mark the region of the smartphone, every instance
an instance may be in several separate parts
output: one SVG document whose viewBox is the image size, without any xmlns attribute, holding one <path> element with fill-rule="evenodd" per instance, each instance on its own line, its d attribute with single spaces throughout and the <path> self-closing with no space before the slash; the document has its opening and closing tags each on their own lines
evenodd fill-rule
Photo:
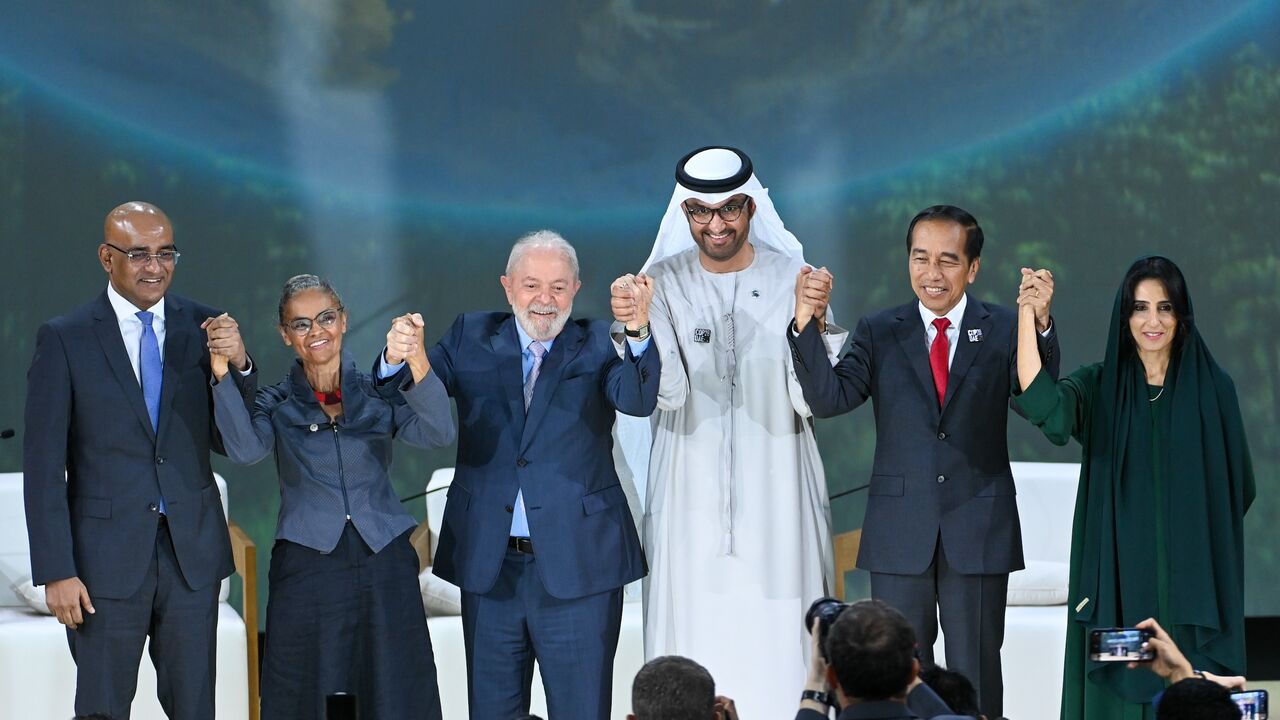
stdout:
<svg viewBox="0 0 1280 720">
<path fill-rule="evenodd" d="M 1268 692 L 1264 690 L 1252 690 L 1231 693 L 1231 698 L 1235 702 L 1241 713 L 1242 720 L 1268 720 Z"/>
<path fill-rule="evenodd" d="M 1145 645 L 1152 636 L 1149 631 L 1136 628 L 1101 628 L 1090 631 L 1090 659 L 1099 662 L 1151 662 L 1155 656 L 1154 651 Z"/>
</svg>

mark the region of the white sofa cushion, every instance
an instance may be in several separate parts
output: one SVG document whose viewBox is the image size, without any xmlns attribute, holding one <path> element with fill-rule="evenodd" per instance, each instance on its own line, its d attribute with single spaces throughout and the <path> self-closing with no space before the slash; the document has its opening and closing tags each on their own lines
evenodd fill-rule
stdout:
<svg viewBox="0 0 1280 720">
<path fill-rule="evenodd" d="M 1007 606 L 1040 606 L 1065 604 L 1067 599 L 1069 574 L 1069 564 L 1064 562 L 1037 560 L 1027 560 L 1025 569 L 1010 574 L 1007 595 Z"/>
<path fill-rule="evenodd" d="M 26 528 L 22 477 L 22 473 L 0 473 L 0 607 L 27 608 L 26 602 L 16 593 L 9 591 L 25 579 L 29 580 L 31 576 L 30 560 Z"/>
<path fill-rule="evenodd" d="M 13 584 L 12 588 L 16 595 L 21 600 L 32 610 L 47 615 L 53 614 L 48 607 L 45 594 L 45 588 L 34 586 L 30 577 L 26 577 Z"/>
<path fill-rule="evenodd" d="M 454 477 L 454 467 L 448 467 L 434 470 L 426 488 L 425 502 L 428 527 L 430 531 L 430 548 L 432 559 L 436 553 L 443 520 L 447 491 Z"/>
<path fill-rule="evenodd" d="M 432 569 L 429 565 L 419 574 L 420 588 L 425 611 L 428 617 L 458 616 L 461 612 L 460 588 L 432 574 Z"/>
</svg>

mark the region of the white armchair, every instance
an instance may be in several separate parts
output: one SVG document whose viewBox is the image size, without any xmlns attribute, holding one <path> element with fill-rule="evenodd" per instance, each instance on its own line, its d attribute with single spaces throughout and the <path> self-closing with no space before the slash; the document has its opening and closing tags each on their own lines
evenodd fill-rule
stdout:
<svg viewBox="0 0 1280 720">
<path fill-rule="evenodd" d="M 0 718 L 72 718 L 76 675 L 64 628 L 50 615 L 42 614 L 28 607 L 12 589 L 31 576 L 21 473 L 0 473 Z M 241 529 L 232 523 L 229 527 L 237 571 L 244 580 L 244 618 L 228 605 L 229 582 L 224 579 L 219 596 L 216 669 L 216 709 L 220 720 L 258 720 L 256 577 L 256 548 Z M 155 671 L 144 648 L 131 716 L 137 720 L 165 720 L 157 698 Z M 225 512 L 227 501 L 226 481 L 215 474 Z"/>
<path fill-rule="evenodd" d="M 456 615 L 433 615 L 427 614 L 435 657 L 444 718 L 465 718 L 468 714 L 466 667 L 461 618 Z M 621 632 L 614 664 L 612 714 L 613 720 L 624 720 L 630 710 L 630 696 L 632 681 L 644 662 L 642 619 L 642 609 L 638 596 L 624 603 Z M 426 574 L 430 572 L 431 559 L 434 555 L 441 526 L 448 487 L 453 478 L 453 467 L 435 470 L 428 484 L 426 497 L 427 517 L 412 536 Z M 535 667 L 530 712 L 547 718 L 546 702 L 540 675 Z M 438 586 L 443 582 L 436 578 L 427 579 L 424 575 L 422 585 L 426 594 L 430 585 Z"/>
</svg>

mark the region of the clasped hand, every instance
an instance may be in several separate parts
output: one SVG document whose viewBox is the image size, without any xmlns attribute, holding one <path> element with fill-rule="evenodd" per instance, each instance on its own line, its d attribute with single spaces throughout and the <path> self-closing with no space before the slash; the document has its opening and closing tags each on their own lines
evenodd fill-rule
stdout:
<svg viewBox="0 0 1280 720">
<path fill-rule="evenodd" d="M 208 318 L 200 325 L 206 332 L 211 361 L 211 369 L 215 377 L 220 380 L 228 372 L 229 364 L 243 370 L 248 367 L 247 353 L 236 320 L 226 313 L 214 318 Z"/>
<path fill-rule="evenodd" d="M 1034 270 L 1024 266 L 1021 270 L 1022 277 L 1017 300 L 1018 308 L 1029 307 L 1034 313 L 1038 331 L 1043 333 L 1050 328 L 1050 309 L 1054 288 L 1053 274 L 1048 269 L 1040 269 Z"/>
<path fill-rule="evenodd" d="M 834 280 L 833 276 L 825 266 L 815 269 L 808 265 L 801 267 L 796 279 L 795 294 L 795 321 L 797 331 L 802 331 L 811 319 L 816 319 L 820 331 L 825 330 L 827 309 Z"/>
<path fill-rule="evenodd" d="M 654 291 L 654 280 L 643 273 L 637 275 L 629 274 L 619 277 L 610 286 L 611 295 L 610 304 L 615 320 L 623 324 L 630 330 L 638 330 L 649 323 L 649 309 Z"/>
<path fill-rule="evenodd" d="M 393 319 L 391 326 L 386 336 L 386 361 L 391 365 L 396 365 L 400 363 L 419 356 L 425 356 L 425 323 L 420 313 L 407 313 Z"/>
<path fill-rule="evenodd" d="M 387 344 L 385 353 L 387 364 L 396 365 L 402 362 L 407 362 L 415 382 L 421 382 L 429 372 L 430 365 L 425 346 L 425 323 L 421 314 L 414 312 L 395 317 L 386 336 Z"/>
</svg>

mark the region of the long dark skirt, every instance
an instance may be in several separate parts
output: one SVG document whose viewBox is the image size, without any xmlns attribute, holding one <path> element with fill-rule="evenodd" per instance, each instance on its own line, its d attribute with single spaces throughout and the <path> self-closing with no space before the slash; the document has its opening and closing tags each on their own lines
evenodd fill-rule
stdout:
<svg viewBox="0 0 1280 720">
<path fill-rule="evenodd" d="M 356 696 L 361 720 L 441 720 L 441 710 L 434 657 L 417 579 L 418 558 L 405 533 L 374 554 L 349 522 L 336 548 L 328 555 L 290 541 L 277 541 L 273 549 L 269 574 L 270 594 L 267 611 L 267 637 L 262 682 L 262 717 L 266 720 L 324 720 L 325 696 L 341 691 Z"/>
</svg>

